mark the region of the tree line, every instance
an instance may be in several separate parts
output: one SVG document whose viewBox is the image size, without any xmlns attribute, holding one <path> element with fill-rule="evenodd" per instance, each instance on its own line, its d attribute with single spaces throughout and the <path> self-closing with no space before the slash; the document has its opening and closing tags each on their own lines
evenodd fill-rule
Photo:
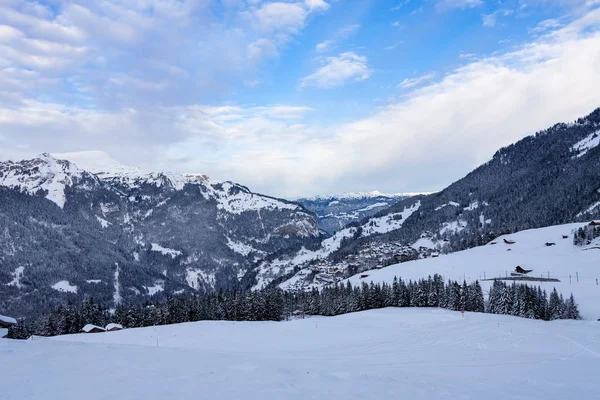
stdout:
<svg viewBox="0 0 600 400">
<path fill-rule="evenodd" d="M 9 330 L 9 338 L 24 339 L 32 335 L 47 336 L 78 333 L 85 324 L 104 326 L 111 322 L 118 323 L 130 328 L 209 320 L 252 321 L 277 321 L 309 315 L 331 316 L 354 312 L 387 307 L 438 307 L 460 311 L 485 312 L 511 315 L 535 319 L 580 319 L 579 312 L 572 294 L 566 301 L 554 288 L 549 298 L 543 289 L 514 283 L 510 286 L 500 281 L 495 281 L 491 289 L 487 306 L 481 285 L 477 280 L 470 284 L 453 281 L 444 282 L 443 277 L 437 274 L 426 279 L 405 281 L 395 277 L 392 283 L 364 283 L 355 287 L 349 283 L 331 286 L 306 292 L 285 292 L 276 287 L 261 291 L 222 291 L 204 294 L 189 294 L 169 298 L 163 302 L 147 301 L 144 305 L 128 307 L 121 305 L 111 312 L 107 307 L 89 298 L 79 305 L 66 304 L 36 318 L 23 320 Z"/>
</svg>

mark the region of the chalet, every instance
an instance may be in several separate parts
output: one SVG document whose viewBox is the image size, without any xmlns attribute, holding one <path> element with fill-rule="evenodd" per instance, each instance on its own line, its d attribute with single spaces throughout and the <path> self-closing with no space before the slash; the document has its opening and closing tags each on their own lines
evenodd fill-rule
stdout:
<svg viewBox="0 0 600 400">
<path fill-rule="evenodd" d="M 362 274 L 360 277 L 360 279 L 363 279 L 368 277 L 370 275 L 366 274 Z"/>
<path fill-rule="evenodd" d="M 11 326 L 16 325 L 17 321 L 13 318 L 1 315 L 0 316 L 0 339 L 8 334 L 8 330 Z"/>
<path fill-rule="evenodd" d="M 515 241 L 504 239 L 504 243 L 507 244 L 511 245 L 516 243 Z"/>
<path fill-rule="evenodd" d="M 592 226 L 600 226 L 600 221 L 591 221 L 589 225 Z"/>
<path fill-rule="evenodd" d="M 570 237 L 567 235 L 562 235 L 563 240 L 564 239 L 568 239 Z"/>
<path fill-rule="evenodd" d="M 555 244 L 554 242 L 546 242 L 545 245 L 549 247 L 552 246 L 556 245 Z"/>
<path fill-rule="evenodd" d="M 87 324 L 82 328 L 81 332 L 86 333 L 98 333 L 107 331 L 103 328 L 92 324 Z"/>
<path fill-rule="evenodd" d="M 109 332 L 113 331 L 117 331 L 122 330 L 124 329 L 122 325 L 115 323 L 111 323 L 106 326 L 105 330 Z"/>
<path fill-rule="evenodd" d="M 494 241 L 489 244 L 494 245 L 498 243 Z"/>
<path fill-rule="evenodd" d="M 5 328 L 7 329 L 11 327 L 12 326 L 17 324 L 17 321 L 13 318 L 1 315 L 0 316 L 0 328 Z"/>
</svg>

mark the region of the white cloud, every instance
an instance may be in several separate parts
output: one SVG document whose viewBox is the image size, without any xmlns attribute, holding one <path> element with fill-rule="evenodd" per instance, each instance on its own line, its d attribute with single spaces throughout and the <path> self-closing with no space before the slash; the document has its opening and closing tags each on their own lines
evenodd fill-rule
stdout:
<svg viewBox="0 0 600 400">
<path fill-rule="evenodd" d="M 350 81 L 360 81 L 368 79 L 372 73 L 367 65 L 367 58 L 356 54 L 352 52 L 341 53 L 338 57 L 328 57 L 325 64 L 312 74 L 301 79 L 300 87 L 314 86 L 320 88 L 330 88 L 338 86 Z"/>
<path fill-rule="evenodd" d="M 482 0 L 438 0 L 438 6 L 442 8 L 453 9 L 453 8 L 460 9 L 465 9 L 474 8 L 480 6 L 484 4 Z"/>
<path fill-rule="evenodd" d="M 263 33 L 280 33 L 293 34 L 298 33 L 300 29 L 304 27 L 305 21 L 309 11 L 297 3 L 289 3 L 276 2 L 272 3 L 265 3 L 253 14 L 254 22 Z"/>
<path fill-rule="evenodd" d="M 308 7 L 310 11 L 321 10 L 319 11 L 327 10 L 330 6 L 328 3 L 323 0 L 305 0 L 305 2 Z"/>
<path fill-rule="evenodd" d="M 325 52 L 327 51 L 333 46 L 334 42 L 335 41 L 330 40 L 326 40 L 322 42 L 321 42 L 316 45 L 316 51 L 319 52 Z"/>
<path fill-rule="evenodd" d="M 353 24 L 344 26 L 337 30 L 330 39 L 322 41 L 316 45 L 316 51 L 321 53 L 330 51 L 338 45 L 338 43 L 346 39 L 356 32 L 361 26 L 358 24 Z"/>
<path fill-rule="evenodd" d="M 248 45 L 248 59 L 252 61 L 259 61 L 267 58 L 274 57 L 278 56 L 278 52 L 276 47 L 274 43 L 270 40 L 262 38 L 257 40 L 258 41 L 253 42 Z"/>
<path fill-rule="evenodd" d="M 398 88 L 406 89 L 413 88 L 420 85 L 424 83 L 432 80 L 437 75 L 434 73 L 430 73 L 414 78 L 407 78 L 402 81 L 398 86 Z"/>
<path fill-rule="evenodd" d="M 501 9 L 489 14 L 482 15 L 482 17 L 483 25 L 487 27 L 492 27 L 496 26 L 497 22 L 498 16 L 507 16 L 511 15 L 515 11 L 508 9 Z"/>
</svg>

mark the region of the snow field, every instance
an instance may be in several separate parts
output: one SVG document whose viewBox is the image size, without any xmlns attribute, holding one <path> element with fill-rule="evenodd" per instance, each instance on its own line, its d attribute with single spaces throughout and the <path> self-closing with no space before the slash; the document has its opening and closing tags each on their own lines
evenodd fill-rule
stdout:
<svg viewBox="0 0 600 400">
<path fill-rule="evenodd" d="M 354 285 L 364 282 L 385 282 L 392 283 L 394 275 L 405 280 L 417 280 L 438 273 L 448 280 L 467 281 L 467 283 L 479 280 L 486 295 L 493 282 L 482 279 L 509 276 L 516 266 L 533 270 L 529 275 L 533 277 L 547 277 L 559 279 L 561 282 L 516 282 L 536 286 L 540 286 L 549 293 L 554 287 L 567 298 L 572 292 L 578 304 L 583 318 L 595 320 L 600 319 L 600 284 L 600 252 L 600 241 L 586 247 L 573 246 L 572 231 L 586 224 L 576 223 L 523 231 L 514 234 L 502 236 L 493 241 L 498 244 L 491 244 L 434 258 L 419 260 L 393 265 L 380 270 L 365 271 L 348 279 Z M 506 245 L 502 239 L 515 240 L 515 245 Z M 556 243 L 552 246 L 546 246 L 546 242 Z M 364 274 L 368 274 L 367 278 L 359 278 Z M 563 239 L 562 235 L 567 235 L 568 239 Z"/>
<path fill-rule="evenodd" d="M 395 399 L 399 398 L 446 399 L 596 399 L 600 388 L 597 376 L 600 354 L 599 323 L 583 321 L 536 321 L 507 316 L 467 313 L 463 319 L 460 313 L 439 309 L 406 309 L 390 308 L 331 317 L 316 317 L 286 322 L 202 322 L 83 335 L 75 335 L 27 341 L 0 341 L 0 392 L 5 400 L 28 399 L 80 399 L 84 393 L 86 399 L 193 399 L 207 396 L 220 399 Z"/>
</svg>

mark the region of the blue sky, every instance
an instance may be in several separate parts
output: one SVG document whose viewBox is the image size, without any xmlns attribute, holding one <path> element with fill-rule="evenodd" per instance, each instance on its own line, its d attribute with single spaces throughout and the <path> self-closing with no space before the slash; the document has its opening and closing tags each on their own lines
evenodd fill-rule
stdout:
<svg viewBox="0 0 600 400">
<path fill-rule="evenodd" d="M 273 1 L 251 0 L 108 0 L 44 1 L 0 0 L 0 158 L 25 158 L 41 152 L 67 153 L 101 150 L 124 164 L 139 165 L 146 169 L 205 173 L 218 180 L 235 180 L 261 192 L 289 197 L 350 191 L 431 191 L 440 189 L 489 159 L 497 149 L 556 122 L 573 120 L 600 106 L 600 80 L 600 0 L 405 0 L 387 1 L 309 0 Z"/>
</svg>

